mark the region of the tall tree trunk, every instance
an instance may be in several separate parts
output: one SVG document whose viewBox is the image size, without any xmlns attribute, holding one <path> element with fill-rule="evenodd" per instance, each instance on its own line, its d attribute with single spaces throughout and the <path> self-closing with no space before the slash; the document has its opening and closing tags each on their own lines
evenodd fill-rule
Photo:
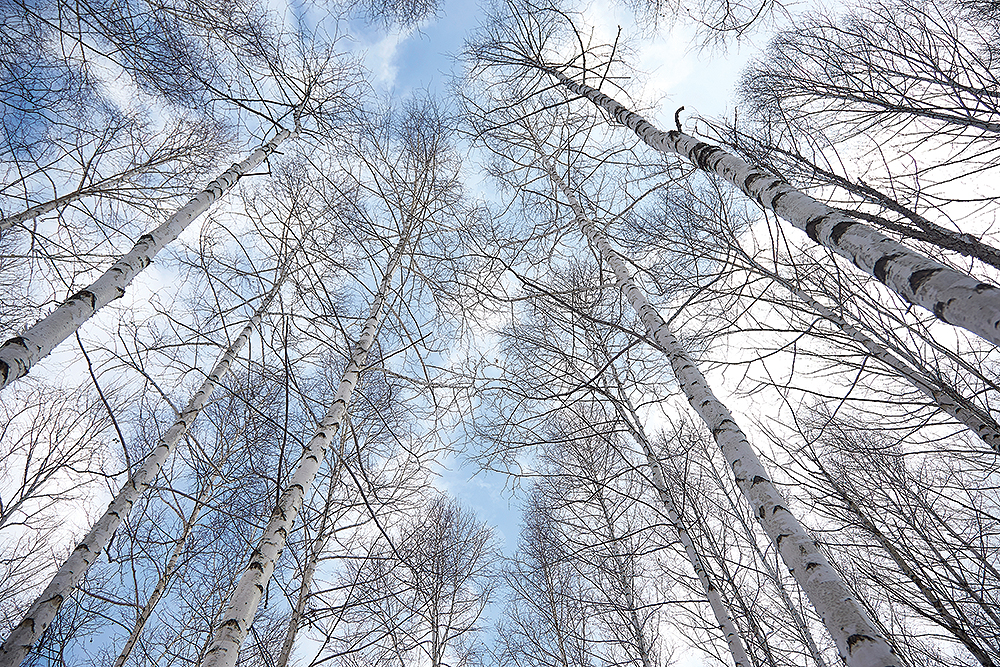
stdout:
<svg viewBox="0 0 1000 667">
<path fill-rule="evenodd" d="M 0 232 L 7 230 L 14 226 L 21 225 L 56 209 L 79 199 L 85 196 L 85 192 L 81 189 L 57 197 L 49 201 L 31 207 L 18 213 L 0 219 Z"/>
<path fill-rule="evenodd" d="M 106 547 L 135 502 L 155 480 L 167 459 L 184 436 L 212 393 L 227 373 L 232 363 L 248 340 L 253 328 L 257 326 L 280 287 L 280 280 L 267 296 L 240 334 L 226 350 L 177 419 L 130 477 L 114 499 L 105 513 L 93 526 L 32 605 L 25 616 L 0 648 L 0 667 L 18 667 L 27 656 L 31 648 L 52 621 L 62 603 L 81 582 L 88 569 Z"/>
<path fill-rule="evenodd" d="M 664 132 L 608 96 L 589 85 L 578 83 L 553 67 L 539 66 L 571 91 L 588 99 L 618 122 L 634 131 L 639 138 L 659 152 L 684 156 L 700 168 L 723 177 L 750 197 L 803 231 L 814 241 L 845 257 L 861 269 L 877 278 L 906 301 L 924 308 L 946 323 L 964 328 L 995 344 L 1000 344 L 1000 289 L 959 271 L 929 259 L 871 228 L 801 192 L 768 171 L 751 166 L 741 158 L 676 130 Z"/>
<path fill-rule="evenodd" d="M 797 152 L 751 139 L 759 145 L 761 150 L 782 155 L 813 172 L 819 180 L 841 188 L 867 201 L 894 212 L 908 220 L 911 224 L 890 221 L 880 216 L 864 212 L 839 209 L 844 213 L 901 235 L 938 246 L 971 258 L 977 259 L 1000 270 L 1000 249 L 985 243 L 970 234 L 962 233 L 942 227 L 875 188 L 861 181 L 854 181 L 821 166 Z M 747 155 L 753 149 L 741 144 L 738 135 L 733 140 L 724 142 Z"/>
<path fill-rule="evenodd" d="M 752 667 L 740 632 L 733 622 L 727 605 L 722 598 L 720 591 L 711 580 L 707 569 L 668 490 L 660 465 L 633 406 L 629 404 L 622 406 L 618 398 L 611 398 L 611 402 L 644 452 L 654 486 L 689 561 L 705 593 L 719 628 L 725 636 L 735 667 Z"/>
<path fill-rule="evenodd" d="M 142 167 L 136 167 L 120 173 L 86 185 L 82 183 L 73 191 L 56 197 L 48 201 L 37 204 L 22 211 L 0 219 L 0 233 L 14 226 L 21 225 L 31 221 L 40 216 L 88 196 L 98 193 L 113 190 L 120 185 L 126 183 L 134 176 L 140 175 L 144 171 Z"/>
<path fill-rule="evenodd" d="M 202 213 L 215 201 L 225 194 L 242 176 L 257 166 L 286 139 L 293 136 L 292 132 L 283 129 L 271 140 L 261 146 L 243 161 L 232 166 L 162 224 L 139 238 L 131 251 L 119 259 L 91 285 L 73 295 L 40 321 L 0 346 L 0 390 L 28 373 L 33 365 L 46 356 L 100 309 L 112 301 L 123 296 L 126 288 L 139 273 L 147 267 L 158 252 L 175 239 Z"/>
<path fill-rule="evenodd" d="M 798 632 L 811 656 L 818 667 L 827 667 L 826 661 L 816 644 L 808 625 L 797 607 L 793 602 L 782 582 L 776 565 L 772 565 L 754 538 L 754 534 L 750 526 L 745 520 L 743 513 L 739 511 L 732 497 L 728 494 L 724 494 L 731 511 L 740 523 L 757 556 L 758 561 L 764 569 L 767 576 L 773 581 L 785 607 L 792 618 Z M 708 461 L 708 467 L 716 483 L 720 488 L 725 489 L 723 482 L 711 459 L 706 443 L 699 440 Z"/>
<path fill-rule="evenodd" d="M 647 328 L 650 337 L 667 356 L 677 380 L 692 407 L 710 430 L 734 472 L 736 482 L 787 566 L 811 602 L 833 638 L 842 657 L 850 667 L 877 667 L 900 666 L 900 661 L 863 612 L 838 572 L 830 564 L 814 540 L 788 509 L 783 498 L 726 406 L 713 393 L 704 376 L 668 328 L 665 321 L 650 305 L 632 278 L 625 262 L 587 216 L 576 197 L 559 177 L 551 161 L 542 154 L 544 165 L 553 184 L 566 197 L 585 236 L 612 268 L 626 297 Z"/>
<path fill-rule="evenodd" d="M 290 658 L 291 652 L 311 594 L 312 581 L 327 540 L 327 529 L 333 496 L 339 479 L 340 471 L 343 465 L 345 448 L 344 443 L 347 436 L 346 427 L 341 440 L 340 449 L 330 481 L 330 485 L 324 505 L 324 509 L 316 535 L 312 542 L 301 577 L 299 591 L 295 605 L 292 610 L 279 656 L 274 667 L 286 667 Z"/>
<path fill-rule="evenodd" d="M 230 596 L 228 607 L 214 633 L 211 645 L 201 663 L 202 667 L 234 667 L 242 644 L 253 621 L 258 606 L 299 511 L 333 439 L 337 434 L 346 415 L 354 389 L 367 362 L 368 355 L 384 317 L 390 284 L 394 273 L 401 264 L 408 235 L 405 231 L 387 264 L 386 270 L 359 339 L 335 396 L 315 433 L 303 451 L 285 489 L 275 507 L 261 539 L 251 556 L 249 563 L 236 588 Z"/>
</svg>

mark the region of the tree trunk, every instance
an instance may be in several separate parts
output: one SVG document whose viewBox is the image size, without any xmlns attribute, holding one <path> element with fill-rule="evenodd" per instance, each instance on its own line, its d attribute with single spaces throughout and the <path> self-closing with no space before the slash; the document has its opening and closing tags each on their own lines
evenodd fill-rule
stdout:
<svg viewBox="0 0 1000 667">
<path fill-rule="evenodd" d="M 275 507 L 260 542 L 251 555 L 249 563 L 236 588 L 230 596 L 228 607 L 214 633 L 211 645 L 201 663 L 202 667 L 234 667 L 243 641 L 248 633 L 260 601 L 273 573 L 275 565 L 283 550 L 291 528 L 331 443 L 346 416 L 354 388 L 357 384 L 384 316 L 390 283 L 395 270 L 400 266 L 408 236 L 405 232 L 390 258 L 367 320 L 335 396 L 312 438 L 304 449 L 288 484 Z"/>
<path fill-rule="evenodd" d="M 634 131 L 644 142 L 659 152 L 684 156 L 700 168 L 723 177 L 751 198 L 805 232 L 811 239 L 848 259 L 858 267 L 881 281 L 906 301 L 924 308 L 946 323 L 964 328 L 995 344 L 1000 344 L 1000 289 L 947 266 L 929 259 L 871 228 L 799 191 L 778 177 L 762 169 L 752 167 L 742 159 L 718 147 L 700 141 L 679 131 L 662 132 L 640 116 L 591 86 L 578 83 L 553 68 L 542 66 L 544 70 L 571 91 L 588 99 L 618 122 Z"/>
<path fill-rule="evenodd" d="M 14 226 L 21 225 L 49 212 L 83 197 L 84 193 L 81 189 L 55 198 L 49 201 L 31 207 L 19 213 L 13 214 L 7 217 L 0 219 L 0 232 L 7 230 Z"/>
<path fill-rule="evenodd" d="M 86 185 L 82 183 L 73 191 L 56 197 L 51 200 L 37 204 L 19 212 L 0 219 L 0 232 L 6 231 L 12 227 L 25 224 L 44 214 L 83 198 L 97 193 L 111 191 L 143 172 L 142 167 L 136 167 L 120 173 Z"/>
<path fill-rule="evenodd" d="M 660 315 L 650 306 L 641 290 L 634 282 L 625 262 L 587 216 L 574 195 L 560 179 L 549 159 L 543 155 L 542 159 L 552 182 L 566 197 L 585 236 L 614 271 L 620 286 L 656 344 L 667 356 L 677 380 L 692 407 L 710 430 L 734 472 L 737 484 L 792 574 L 811 602 L 833 638 L 842 657 L 850 667 L 885 667 L 902 665 L 884 638 L 880 636 L 855 600 L 840 575 L 830 564 L 814 540 L 788 509 L 785 502 L 730 412 L 713 393 L 704 376 L 673 335 Z"/>
<path fill-rule="evenodd" d="M 280 653 L 274 667 L 286 667 L 310 596 L 313 577 L 326 544 L 330 508 L 343 463 L 345 446 L 344 440 L 348 434 L 345 429 L 334 471 L 333 471 L 321 521 L 307 557 L 307 562 L 302 574 L 296 603 L 291 613 Z"/>
<path fill-rule="evenodd" d="M 175 545 L 166 565 L 153 590 L 139 614 L 128 638 L 115 661 L 114 667 L 123 667 L 128 659 L 152 614 L 166 590 L 176 570 L 178 561 L 183 553 L 186 542 L 194 528 L 201 513 L 207 503 L 218 477 L 218 472 L 213 472 L 212 476 L 198 497 L 190 515 L 185 521 L 180 537 L 175 541 Z"/>
<path fill-rule="evenodd" d="M 135 502 L 155 480 L 164 464 L 178 443 L 182 439 L 216 387 L 227 373 L 231 364 L 245 345 L 254 327 L 258 325 L 263 315 L 280 286 L 280 281 L 272 290 L 238 336 L 226 350 L 178 418 L 118 493 L 105 513 L 94 525 L 54 576 L 47 587 L 31 606 L 24 618 L 12 632 L 0 649 L 0 667 L 18 667 L 27 656 L 31 648 L 52 621 L 62 603 L 81 582 L 88 569 L 106 547 Z"/>
<path fill-rule="evenodd" d="M 941 227 L 915 211 L 903 205 L 892 197 L 860 180 L 853 181 L 819 165 L 795 151 L 764 143 L 757 139 L 751 138 L 764 153 L 775 153 L 785 157 L 812 172 L 821 183 L 825 182 L 842 189 L 866 201 L 894 212 L 908 220 L 910 224 L 891 221 L 880 216 L 860 211 L 838 210 L 852 217 L 856 217 L 893 232 L 946 249 L 983 262 L 1000 270 L 1000 250 L 968 234 Z M 739 142 L 740 135 L 736 134 L 733 140 L 723 142 L 744 154 L 752 155 L 753 148 Z"/>
<path fill-rule="evenodd" d="M 730 494 L 723 494 L 726 498 L 733 515 L 737 517 L 755 551 L 758 561 L 765 570 L 766 575 L 772 580 L 801 637 L 817 667 L 827 667 L 827 663 L 815 642 L 808 624 L 791 598 L 782 582 L 776 565 L 772 565 L 754 538 L 754 533 L 745 520 L 743 513 L 739 511 Z M 703 447 L 702 451 L 706 454 L 707 466 L 720 489 L 725 489 L 723 482 L 717 471 L 707 448 L 707 443 L 699 440 Z"/>
<path fill-rule="evenodd" d="M 705 593 L 719 628 L 725 636 L 735 667 L 752 667 L 739 631 L 732 620 L 727 605 L 722 599 L 720 591 L 710 579 L 709 574 L 670 495 L 658 461 L 632 405 L 623 408 L 617 399 L 612 399 L 612 403 L 628 426 L 632 434 L 643 450 L 651 475 L 653 485 L 666 511 L 668 519 L 673 527 L 692 567 Z"/>
<path fill-rule="evenodd" d="M 160 250 L 175 239 L 202 213 L 215 201 L 225 194 L 242 176 L 257 166 L 293 133 L 282 129 L 272 140 L 264 144 L 243 161 L 232 166 L 162 224 L 139 238 L 131 251 L 119 259 L 91 285 L 73 295 L 40 321 L 0 346 L 0 390 L 28 373 L 33 365 L 46 356 L 101 308 L 125 294 L 125 289 L 137 275 L 149 265 Z"/>
</svg>

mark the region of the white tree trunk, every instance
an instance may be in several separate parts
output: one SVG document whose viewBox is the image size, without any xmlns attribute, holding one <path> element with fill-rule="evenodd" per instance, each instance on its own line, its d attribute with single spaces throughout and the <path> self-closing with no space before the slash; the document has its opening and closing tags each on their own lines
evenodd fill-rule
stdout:
<svg viewBox="0 0 1000 667">
<path fill-rule="evenodd" d="M 740 512 L 734 499 L 728 494 L 724 494 L 731 511 L 740 523 L 758 557 L 758 561 L 765 570 L 766 575 L 772 580 L 801 637 L 817 667 L 827 667 L 827 663 L 815 642 L 808 624 L 791 598 L 782 582 L 777 566 L 772 564 L 770 560 L 759 547 L 753 531 L 744 519 L 744 514 Z M 711 462 L 711 456 L 706 446 L 704 451 L 709 462 L 708 468 L 720 489 L 725 489 L 724 484 L 715 467 Z"/>
<path fill-rule="evenodd" d="M 123 296 L 126 288 L 136 276 L 150 264 L 157 253 L 172 241 L 215 201 L 227 192 L 243 175 L 257 166 L 286 139 L 293 135 L 289 130 L 281 130 L 272 140 L 261 146 L 243 161 L 232 166 L 162 224 L 139 238 L 131 251 L 119 259 L 91 285 L 73 295 L 51 313 L 19 335 L 6 341 L 0 348 L 0 389 L 28 373 L 33 365 L 46 356 L 100 309 L 112 301 Z"/>
<path fill-rule="evenodd" d="M 191 513 L 185 521 L 180 537 L 175 541 L 175 545 L 156 585 L 137 617 L 129 636 L 114 663 L 114 667 L 123 667 L 128 659 L 152 614 L 166 590 L 177 568 L 177 564 L 184 550 L 186 542 L 197 523 L 198 518 L 208 501 L 219 475 L 217 467 L 197 499 Z"/>
<path fill-rule="evenodd" d="M 0 232 L 7 230 L 14 226 L 23 224 L 32 220 L 42 215 L 83 197 L 83 192 L 79 190 L 56 198 L 52 200 L 33 206 L 19 213 L 13 214 L 7 217 L 0 219 Z"/>
<path fill-rule="evenodd" d="M 242 644 L 253 621 L 259 603 L 285 545 L 287 537 L 331 443 L 346 416 L 352 396 L 384 316 L 392 276 L 401 263 L 408 235 L 404 234 L 390 258 L 369 315 L 333 400 L 311 439 L 304 449 L 286 487 L 276 505 L 259 543 L 250 556 L 250 561 L 236 588 L 230 596 L 228 607 L 214 633 L 211 645 L 201 663 L 201 667 L 234 667 Z"/>
<path fill-rule="evenodd" d="M 40 216 L 90 195 L 111 191 L 120 186 L 129 182 L 132 177 L 141 174 L 144 170 L 140 167 L 136 167 L 85 186 L 82 182 L 77 189 L 46 202 L 39 203 L 20 212 L 0 219 L 0 232 L 31 221 Z"/>
<path fill-rule="evenodd" d="M 658 461 L 648 440 L 636 413 L 631 405 L 627 405 L 627 410 L 620 406 L 617 399 L 612 399 L 613 404 L 642 448 L 651 474 L 651 480 L 666 511 L 668 519 L 676 532 L 691 565 L 704 590 L 719 628 L 725 636 L 735 667 L 754 667 L 747 655 L 741 634 L 730 616 L 728 607 L 723 600 L 719 590 L 711 580 L 702 560 L 670 495 Z"/>
<path fill-rule="evenodd" d="M 621 124 L 631 129 L 647 144 L 657 151 L 685 156 L 701 169 L 720 175 L 755 200 L 806 233 L 811 239 L 841 255 L 882 282 L 908 302 L 925 308 L 943 321 L 966 329 L 995 344 L 1000 344 L 1000 289 L 926 257 L 885 236 L 848 215 L 837 211 L 800 191 L 768 171 L 751 166 L 739 157 L 678 131 L 663 132 L 613 99 L 588 85 L 577 83 L 554 68 L 541 68 L 570 90 L 588 99 Z"/>
<path fill-rule="evenodd" d="M 900 661 L 884 638 L 880 636 L 858 604 L 838 572 L 832 567 L 811 536 L 792 514 L 742 431 L 727 408 L 713 393 L 704 376 L 676 339 L 659 313 L 650 305 L 632 277 L 624 260 L 586 215 L 578 200 L 558 176 L 551 162 L 543 156 L 544 163 L 550 177 L 569 202 L 583 233 L 613 270 L 626 297 L 647 328 L 650 337 L 667 356 L 677 381 L 692 407 L 706 424 L 733 470 L 737 484 L 788 568 L 809 599 L 833 638 L 841 655 L 849 667 L 901 667 Z"/>
<path fill-rule="evenodd" d="M 292 610 L 279 656 L 274 667 L 287 667 L 298 631 L 305 613 L 311 593 L 312 581 L 327 540 L 327 529 L 334 493 L 336 489 L 341 469 L 344 464 L 343 459 L 345 448 L 345 441 L 348 433 L 345 428 L 341 438 L 340 452 L 332 474 L 322 517 L 316 535 L 311 544 L 311 548 L 307 555 L 307 561 L 301 576 L 299 591 L 295 605 Z"/>
<path fill-rule="evenodd" d="M 18 667 L 28 654 L 31 648 L 52 621 L 62 603 L 80 583 L 91 565 L 106 547 L 135 502 L 155 480 L 164 464 L 176 446 L 182 439 L 216 387 L 227 373 L 231 364 L 245 345 L 254 327 L 258 324 L 278 289 L 280 282 L 270 293 L 238 336 L 226 350 L 177 419 L 130 477 L 114 499 L 106 512 L 93 526 L 32 605 L 25 616 L 0 648 L 0 667 Z"/>
<path fill-rule="evenodd" d="M 322 536 L 318 535 L 313 544 L 314 551 L 311 553 L 302 575 L 299 592 L 295 607 L 293 608 L 280 653 L 275 667 L 286 667 L 290 658 L 292 649 L 311 593 L 312 580 L 318 564 L 320 551 L 324 545 L 325 541 L 321 541 Z"/>
</svg>

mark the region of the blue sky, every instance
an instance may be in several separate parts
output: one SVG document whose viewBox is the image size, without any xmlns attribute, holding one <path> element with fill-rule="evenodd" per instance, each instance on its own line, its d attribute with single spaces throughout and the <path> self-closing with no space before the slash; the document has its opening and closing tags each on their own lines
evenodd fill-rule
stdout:
<svg viewBox="0 0 1000 667">
<path fill-rule="evenodd" d="M 651 121 L 672 128 L 674 112 L 681 104 L 686 107 L 686 118 L 695 113 L 707 116 L 731 115 L 733 89 L 753 47 L 752 42 L 739 49 L 733 46 L 726 52 L 699 50 L 694 45 L 694 30 L 684 26 L 643 37 L 630 11 L 615 2 L 591 2 L 582 9 L 585 19 L 594 26 L 594 40 L 612 42 L 620 25 L 624 37 L 633 39 L 636 57 L 632 64 L 648 75 L 643 93 L 646 100 L 659 101 Z M 446 98 L 449 77 L 461 68 L 454 58 L 461 50 L 466 39 L 479 24 L 480 13 L 476 3 L 451 0 L 446 2 L 438 17 L 412 30 L 385 33 L 360 24 L 351 25 L 351 36 L 358 48 L 366 53 L 366 64 L 373 73 L 376 84 L 389 99 L 401 100 L 414 92 L 426 90 Z M 520 524 L 519 493 L 513 492 L 502 474 L 479 472 L 474 464 L 467 463 L 458 455 L 439 462 L 437 486 L 458 498 L 494 529 L 505 553 L 509 555 L 516 550 Z M 682 666 L 703 664 L 700 653 L 681 651 L 676 657 Z M 503 600 L 497 600 L 487 611 L 484 624 L 488 629 L 500 613 Z"/>
<path fill-rule="evenodd" d="M 732 92 L 753 45 L 729 48 L 727 52 L 696 49 L 693 29 L 683 25 L 651 35 L 643 35 L 631 11 L 617 3 L 605 0 L 586 4 L 580 8 L 585 20 L 594 26 L 594 40 L 612 42 L 620 25 L 623 37 L 632 39 L 637 58 L 632 62 L 639 70 L 648 73 L 644 91 L 646 99 L 661 100 L 653 121 L 671 127 L 676 107 L 685 105 L 687 114 L 718 116 L 730 113 Z M 387 98 L 399 101 L 423 89 L 446 98 L 449 77 L 461 69 L 455 60 L 469 35 L 478 27 L 481 14 L 478 4 L 461 0 L 447 0 L 436 18 L 411 29 L 386 31 L 360 21 L 350 24 L 349 33 L 351 47 L 365 54 L 365 63 L 373 74 L 374 83 Z M 458 497 L 496 528 L 508 554 L 516 548 L 519 518 L 516 501 L 504 487 L 503 476 L 477 474 L 474 466 L 464 465 L 460 459 L 452 458 L 441 467 L 440 486 Z"/>
</svg>

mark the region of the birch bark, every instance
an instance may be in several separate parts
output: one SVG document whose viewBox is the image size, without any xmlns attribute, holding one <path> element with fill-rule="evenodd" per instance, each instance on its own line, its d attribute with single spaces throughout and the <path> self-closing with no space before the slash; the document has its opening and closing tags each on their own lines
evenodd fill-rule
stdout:
<svg viewBox="0 0 1000 667">
<path fill-rule="evenodd" d="M 214 202 L 221 197 L 245 174 L 261 163 L 286 139 L 294 135 L 288 130 L 281 130 L 273 139 L 261 146 L 243 161 L 232 166 L 162 224 L 139 238 L 132 250 L 118 260 L 91 285 L 73 295 L 40 321 L 0 346 L 0 390 L 28 373 L 33 365 L 46 356 L 100 309 L 112 301 L 123 296 L 126 288 L 138 274 L 148 266 L 159 251 L 171 242 Z"/>
<path fill-rule="evenodd" d="M 291 652 L 311 594 L 312 581 L 327 540 L 327 529 L 335 489 L 339 480 L 340 471 L 344 459 L 346 429 L 341 442 L 339 455 L 331 478 L 323 513 L 316 535 L 311 544 L 307 562 L 302 572 L 298 596 L 290 617 L 280 653 L 274 667 L 286 667 L 290 658 Z"/>
<path fill-rule="evenodd" d="M 49 212 L 78 200 L 97 193 L 112 191 L 121 185 L 126 184 L 134 177 L 142 174 L 145 170 L 141 167 L 137 167 L 87 185 L 82 184 L 75 190 L 56 197 L 51 200 L 30 207 L 18 213 L 12 214 L 0 220 L 0 232 L 5 231 L 17 225 L 21 225 Z"/>
<path fill-rule="evenodd" d="M 624 260 L 587 216 L 576 197 L 559 177 L 550 160 L 542 154 L 544 167 L 555 188 L 566 196 L 583 233 L 613 270 L 621 288 L 656 344 L 667 356 L 677 381 L 695 412 L 703 419 L 733 470 L 737 484 L 791 573 L 804 591 L 833 638 L 842 657 L 849 667 L 901 667 L 900 661 L 884 638 L 880 636 L 855 600 L 840 575 L 830 564 L 814 540 L 788 509 L 783 498 L 726 406 L 714 395 L 704 376 L 684 350 L 632 278 Z"/>
<path fill-rule="evenodd" d="M 588 99 L 616 121 L 630 129 L 649 146 L 662 153 L 682 155 L 703 170 L 722 176 L 762 206 L 771 210 L 804 232 L 814 241 L 839 254 L 882 282 L 906 301 L 924 308 L 946 323 L 964 328 L 995 344 L 1000 344 L 1000 289 L 921 255 L 871 228 L 799 191 L 773 174 L 752 166 L 737 156 L 678 131 L 664 132 L 602 92 L 588 85 L 576 82 L 555 68 L 540 66 L 543 70 L 572 92 Z"/>
<path fill-rule="evenodd" d="M 735 667 L 752 667 L 753 663 L 748 658 L 741 634 L 733 622 L 726 604 L 723 600 L 719 590 L 712 581 L 701 557 L 670 495 L 657 458 L 654 453 L 639 419 L 631 405 L 623 408 L 617 399 L 612 399 L 612 403 L 641 447 L 646 458 L 653 485 L 691 565 L 705 593 L 719 628 L 723 633 L 730 651 Z"/>
<path fill-rule="evenodd" d="M 270 293 L 238 336 L 226 350 L 177 419 L 126 482 L 105 513 L 94 525 L 29 609 L 24 618 L 15 628 L 0 649 L 0 667 L 18 667 L 25 659 L 31 648 L 52 621 L 62 603 L 80 583 L 89 568 L 105 548 L 135 502 L 152 484 L 177 444 L 182 439 L 216 387 L 227 373 L 232 363 L 246 343 L 252 331 L 258 324 L 278 289 L 279 283 Z"/>
<path fill-rule="evenodd" d="M 84 193 L 79 190 L 31 207 L 19 213 L 13 214 L 0 220 L 0 232 L 10 229 L 12 227 L 23 224 L 60 207 L 83 197 Z"/>
<path fill-rule="evenodd" d="M 783 584 L 776 565 L 772 565 L 770 560 L 761 549 L 754 537 L 754 532 L 745 520 L 743 512 L 739 511 L 732 497 L 728 494 L 723 494 L 732 514 L 738 519 L 766 574 L 773 582 L 807 649 L 818 667 L 827 667 L 826 662 L 817 646 L 807 623 L 797 607 L 792 600 Z M 709 463 L 706 467 L 710 472 L 719 489 L 725 489 L 725 485 L 716 469 L 706 443 L 699 441 L 702 445 L 706 458 Z"/>
<path fill-rule="evenodd" d="M 177 564 L 184 550 L 187 540 L 197 523 L 199 517 L 208 502 L 218 476 L 217 470 L 212 475 L 205 487 L 199 494 L 194 507 L 184 523 L 181 535 L 176 541 L 170 556 L 152 592 L 140 612 L 127 639 L 114 663 L 114 667 L 123 667 L 128 659 L 152 614 L 166 590 L 177 569 Z"/>
<path fill-rule="evenodd" d="M 394 273 L 401 263 L 408 236 L 405 232 L 387 263 L 386 270 L 359 339 L 334 398 L 311 439 L 304 449 L 288 483 L 274 509 L 260 541 L 250 556 L 250 561 L 236 588 L 230 596 L 228 606 L 201 663 L 201 667 L 235 667 L 239 651 L 252 623 L 265 588 L 269 582 L 297 515 L 334 437 L 346 416 L 354 389 L 367 362 L 368 355 L 384 317 L 390 284 Z"/>
</svg>

